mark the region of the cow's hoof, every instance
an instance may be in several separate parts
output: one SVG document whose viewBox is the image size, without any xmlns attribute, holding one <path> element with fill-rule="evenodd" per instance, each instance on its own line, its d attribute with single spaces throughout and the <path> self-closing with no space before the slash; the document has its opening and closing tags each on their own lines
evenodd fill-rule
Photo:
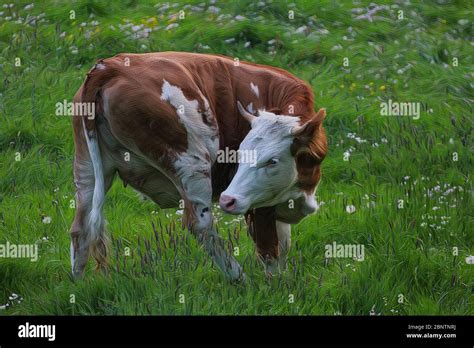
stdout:
<svg viewBox="0 0 474 348">
<path fill-rule="evenodd" d="M 231 282 L 234 284 L 244 284 L 246 282 L 247 278 L 245 274 L 245 273 L 242 272 L 239 277 L 231 279 Z"/>
<path fill-rule="evenodd" d="M 245 274 L 241 266 L 237 264 L 236 267 L 235 267 L 227 274 L 231 281 L 231 282 L 236 283 L 241 283 L 245 282 L 246 278 Z"/>
<path fill-rule="evenodd" d="M 274 276 L 277 276 L 281 274 L 282 272 L 279 263 L 277 259 L 268 259 L 264 261 L 264 268 L 266 276 L 270 278 Z"/>
</svg>

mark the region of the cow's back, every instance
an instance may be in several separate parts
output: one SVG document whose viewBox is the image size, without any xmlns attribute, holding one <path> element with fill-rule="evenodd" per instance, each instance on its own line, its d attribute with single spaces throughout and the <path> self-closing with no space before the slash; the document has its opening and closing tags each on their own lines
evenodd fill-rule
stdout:
<svg viewBox="0 0 474 348">
<path fill-rule="evenodd" d="M 249 124 L 239 115 L 235 106 L 237 99 L 254 111 L 264 109 L 282 113 L 288 108 L 285 91 L 295 88 L 299 97 L 307 95 L 308 102 L 290 106 L 300 115 L 312 111 L 312 95 L 305 83 L 281 69 L 244 62 L 235 63 L 231 58 L 215 55 L 174 52 L 160 52 L 141 54 L 119 54 L 111 58 L 100 60 L 90 72 L 79 94 L 84 101 L 96 101 L 98 114 L 95 123 L 101 125 L 104 138 L 109 143 L 104 145 L 109 152 L 127 151 L 142 159 L 143 164 L 150 163 L 168 169 L 172 168 L 174 159 L 194 146 L 204 147 L 203 157 L 209 155 L 213 163 L 212 174 L 213 193 L 217 196 L 227 187 L 236 169 L 236 163 L 216 163 L 215 154 L 218 149 L 236 150 L 249 130 Z M 124 181 L 133 182 L 138 180 L 137 170 L 125 170 L 130 166 L 126 164 L 119 173 Z M 187 111 L 180 113 L 182 107 L 193 108 L 194 120 Z M 81 123 L 75 123 L 76 133 L 80 133 Z"/>
</svg>

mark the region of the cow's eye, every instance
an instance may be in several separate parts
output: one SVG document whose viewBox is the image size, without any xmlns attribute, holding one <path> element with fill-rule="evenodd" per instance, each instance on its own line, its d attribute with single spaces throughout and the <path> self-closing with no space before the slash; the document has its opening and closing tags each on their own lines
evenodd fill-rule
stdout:
<svg viewBox="0 0 474 348">
<path fill-rule="evenodd" d="M 271 166 L 276 165 L 279 161 L 278 159 L 274 158 L 273 158 L 269 160 L 265 163 L 265 166 Z"/>
<path fill-rule="evenodd" d="M 273 167 L 280 161 L 276 158 L 271 158 L 273 159 L 268 159 L 270 160 L 260 162 L 257 166 L 257 168 L 264 168 Z"/>
</svg>

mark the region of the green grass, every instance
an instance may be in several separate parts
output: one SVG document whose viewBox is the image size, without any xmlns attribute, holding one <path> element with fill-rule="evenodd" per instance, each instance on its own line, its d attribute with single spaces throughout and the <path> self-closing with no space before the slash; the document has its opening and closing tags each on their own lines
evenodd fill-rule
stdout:
<svg viewBox="0 0 474 348">
<path fill-rule="evenodd" d="M 447 1 L 443 6 L 427 0 L 407 5 L 402 2 L 378 1 L 390 8 L 379 12 L 375 21 L 357 20 L 351 9 L 367 7 L 370 1 L 355 6 L 349 1 L 296 1 L 294 8 L 279 0 L 260 6 L 254 1 L 217 2 L 220 13 L 198 12 L 180 5 L 160 12 L 153 1 L 82 1 L 43 1 L 25 11 L 26 1 L 13 1 L 14 8 L 1 8 L 0 25 L 0 243 L 39 244 L 40 258 L 37 263 L 22 259 L 0 259 L 0 307 L 13 292 L 24 299 L 0 311 L 0 315 L 39 314 L 313 314 L 368 315 L 372 309 L 381 315 L 474 314 L 474 267 L 464 260 L 473 253 L 474 237 L 472 219 L 472 104 L 473 92 L 472 1 Z M 249 61 L 281 67 L 308 81 L 314 89 L 316 107 L 326 107 L 328 114 L 325 125 L 331 150 L 323 164 L 323 177 L 316 196 L 324 203 L 318 213 L 293 226 L 289 270 L 280 276 L 268 280 L 256 259 L 254 247 L 243 222 L 214 209 L 220 220 L 220 233 L 241 251 L 238 257 L 248 275 L 246 284 L 233 285 L 226 281 L 181 225 L 175 210 L 161 210 L 150 202 L 139 201 L 135 192 L 116 181 L 107 197 L 105 212 L 113 242 L 110 273 L 106 276 L 94 271 L 92 261 L 84 280 L 73 282 L 69 275 L 69 228 L 75 212 L 69 205 L 74 193 L 72 174 L 73 145 L 71 119 L 55 116 L 55 103 L 71 98 L 96 60 L 124 52 L 145 52 L 168 50 L 218 53 Z M 424 103 L 420 119 L 380 116 L 380 103 L 387 100 Z M 324 246 L 333 242 L 365 245 L 365 260 L 325 259 Z M 144 39 L 131 38 L 120 26 L 129 23 L 155 29 Z M 167 17 L 184 9 L 185 19 Z M 353 147 L 349 161 L 343 161 L 343 153 Z M 354 205 L 357 212 L 348 215 L 344 207 Z M 306 24 L 310 29 L 306 34 L 295 31 Z M 294 9 L 295 19 L 288 20 L 288 9 Z M 404 20 L 397 20 L 397 10 L 403 10 Z M 359 142 L 347 133 L 354 133 L 366 142 Z M 51 224 L 41 223 L 45 216 L 51 217 Z M 399 199 L 404 199 L 403 209 L 397 208 Z M 345 57 L 349 58 L 349 67 L 342 66 Z M 21 58 L 21 66 L 15 66 L 15 58 Z M 70 19 L 70 10 L 75 10 L 75 19 Z M 237 15 L 246 17 L 242 20 L 231 20 Z M 171 22 L 180 25 L 166 30 Z M 455 56 L 460 64 L 452 66 Z M 460 253 L 453 255 L 454 246 Z"/>
</svg>

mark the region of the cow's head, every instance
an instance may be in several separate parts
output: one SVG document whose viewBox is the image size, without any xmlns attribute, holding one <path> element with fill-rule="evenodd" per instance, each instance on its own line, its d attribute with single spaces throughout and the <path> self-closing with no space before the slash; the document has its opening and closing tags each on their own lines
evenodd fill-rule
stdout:
<svg viewBox="0 0 474 348">
<path fill-rule="evenodd" d="M 233 214 L 243 214 L 249 210 L 254 208 L 274 206 L 285 202 L 298 201 L 302 203 L 297 205 L 297 215 L 304 216 L 314 212 L 317 206 L 313 195 L 320 178 L 320 165 L 327 151 L 327 142 L 322 123 L 325 116 L 325 110 L 321 109 L 302 125 L 299 117 L 279 115 L 260 110 L 258 118 L 246 111 L 238 101 L 238 107 L 241 114 L 251 125 L 251 129 L 240 145 L 239 151 L 255 151 L 257 159 L 256 163 L 246 163 L 240 162 L 236 173 L 228 188 L 220 196 L 220 205 L 224 211 Z"/>
</svg>

